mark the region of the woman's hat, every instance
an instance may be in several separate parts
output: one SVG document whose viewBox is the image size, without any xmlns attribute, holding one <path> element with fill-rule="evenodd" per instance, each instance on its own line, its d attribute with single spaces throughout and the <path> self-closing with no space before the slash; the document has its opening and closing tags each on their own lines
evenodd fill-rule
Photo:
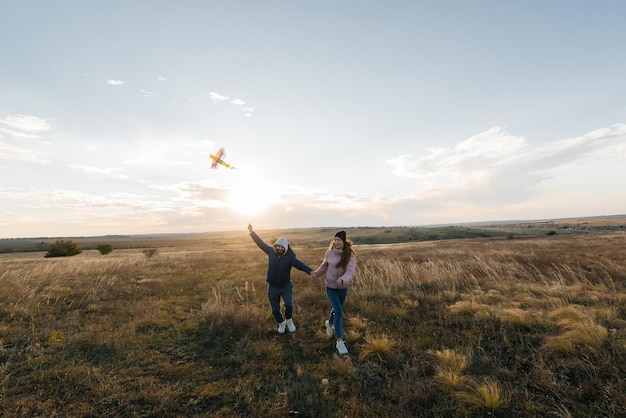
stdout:
<svg viewBox="0 0 626 418">
<path fill-rule="evenodd" d="M 346 240 L 346 232 L 344 231 L 340 231 L 335 234 L 335 237 L 339 237 L 341 240 L 345 242 Z"/>
</svg>

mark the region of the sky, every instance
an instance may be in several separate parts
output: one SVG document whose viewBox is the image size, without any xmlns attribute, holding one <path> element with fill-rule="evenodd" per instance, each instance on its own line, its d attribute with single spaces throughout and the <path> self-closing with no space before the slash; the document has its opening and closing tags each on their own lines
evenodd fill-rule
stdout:
<svg viewBox="0 0 626 418">
<path fill-rule="evenodd" d="M 626 214 L 626 2 L 619 0 L 339 0 L 196 0 L 113 0 L 102 2 L 75 0 L 2 0 L 0 23 L 0 238 L 63 237 L 245 230 L 249 222 L 255 229 L 378 226 L 419 226 L 505 220 L 529 220 Z M 226 150 L 225 160 L 237 169 L 212 168 L 210 155 L 222 147 Z"/>
</svg>

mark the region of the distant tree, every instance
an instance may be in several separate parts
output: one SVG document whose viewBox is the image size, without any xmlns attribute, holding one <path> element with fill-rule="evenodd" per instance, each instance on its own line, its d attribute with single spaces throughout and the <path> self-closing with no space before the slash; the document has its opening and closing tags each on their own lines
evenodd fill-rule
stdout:
<svg viewBox="0 0 626 418">
<path fill-rule="evenodd" d="M 113 249 L 112 245 L 108 244 L 99 244 L 96 248 L 101 254 L 102 255 L 106 255 L 112 252 L 113 250 Z"/>
<path fill-rule="evenodd" d="M 550 236 L 557 235 L 556 231 L 548 231 L 546 235 Z"/>
<path fill-rule="evenodd" d="M 71 256 L 79 254 L 82 252 L 82 249 L 74 242 L 70 240 L 57 240 L 54 244 L 50 245 L 50 247 L 47 253 L 44 257 L 46 258 L 53 257 L 60 257 Z"/>
</svg>

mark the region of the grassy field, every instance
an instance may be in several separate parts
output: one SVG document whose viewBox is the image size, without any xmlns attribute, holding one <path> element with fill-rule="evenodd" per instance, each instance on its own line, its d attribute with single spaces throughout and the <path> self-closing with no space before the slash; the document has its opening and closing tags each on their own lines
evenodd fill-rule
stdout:
<svg viewBox="0 0 626 418">
<path fill-rule="evenodd" d="M 383 416 L 458 417 L 504 416 L 626 417 L 626 231 L 572 223 L 548 226 L 559 232 L 555 235 L 516 233 L 527 226 L 507 225 L 500 236 L 430 241 L 413 240 L 394 229 L 348 230 L 356 244 L 386 243 L 390 234 L 404 235 L 405 244 L 358 246 L 359 269 L 345 306 L 345 329 L 349 356 L 339 357 L 323 329 L 329 306 L 321 283 L 294 269 L 292 276 L 295 285 L 294 334 L 278 334 L 267 301 L 264 277 L 268 259 L 243 231 L 182 239 L 150 237 L 104 256 L 89 248 L 73 258 L 43 258 L 45 252 L 7 253 L 0 257 L 0 415 L 7 417 L 106 417 L 129 416 L 158 417 L 379 417 Z M 285 234 L 301 260 L 316 268 L 335 229 L 257 231 L 268 243 Z M 157 256 L 146 258 L 143 248 L 158 248 Z"/>
<path fill-rule="evenodd" d="M 403 226 L 393 227 L 318 228 L 271 230 L 263 231 L 269 236 L 287 235 L 301 245 L 312 246 L 325 246 L 329 238 L 339 229 L 347 229 L 354 242 L 360 244 L 380 244 L 433 241 L 440 240 L 484 237 L 504 237 L 511 238 L 544 236 L 548 234 L 567 235 L 621 231 L 626 231 L 626 215 L 566 219 L 495 223 L 491 222 L 457 225 L 418 227 Z M 125 235 L 115 235 L 95 237 L 50 237 L 28 238 L 0 238 L 0 256 L 13 253 L 46 251 L 50 245 L 61 239 L 75 241 L 82 249 L 95 249 L 98 244 L 109 244 L 118 249 L 133 249 L 150 247 L 169 248 L 194 247 L 212 247 L 227 243 L 248 244 L 246 225 L 242 225 L 241 231 L 183 234 Z"/>
</svg>

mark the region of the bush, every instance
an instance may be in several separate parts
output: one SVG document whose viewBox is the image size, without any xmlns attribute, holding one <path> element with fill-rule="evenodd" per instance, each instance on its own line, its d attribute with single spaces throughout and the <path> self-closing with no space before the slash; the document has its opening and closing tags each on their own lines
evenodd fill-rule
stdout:
<svg viewBox="0 0 626 418">
<path fill-rule="evenodd" d="M 79 254 L 82 252 L 82 249 L 74 242 L 70 240 L 59 240 L 51 245 L 47 253 L 44 257 L 46 258 L 51 257 L 60 257 L 71 256 Z"/>
<path fill-rule="evenodd" d="M 113 250 L 113 249 L 112 245 L 108 244 L 99 244 L 96 248 L 102 255 L 106 255 L 112 252 Z"/>
<path fill-rule="evenodd" d="M 157 254 L 158 256 L 158 249 L 154 248 L 143 249 L 143 254 L 144 254 L 146 258 L 151 258 L 156 256 Z"/>
</svg>

